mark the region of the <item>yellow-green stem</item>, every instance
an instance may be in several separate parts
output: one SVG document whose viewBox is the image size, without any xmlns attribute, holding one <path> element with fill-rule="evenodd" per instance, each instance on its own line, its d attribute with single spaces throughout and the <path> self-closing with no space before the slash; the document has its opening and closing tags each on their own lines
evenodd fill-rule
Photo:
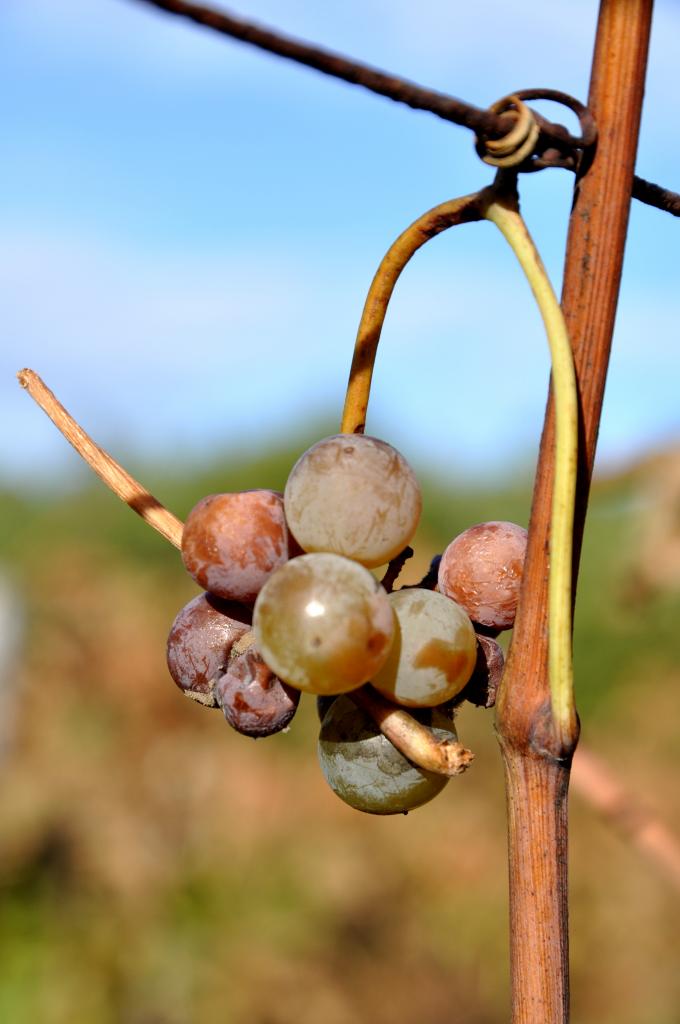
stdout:
<svg viewBox="0 0 680 1024">
<path fill-rule="evenodd" d="M 492 201 L 484 211 L 485 217 L 497 226 L 512 248 L 527 278 L 543 319 L 552 359 L 552 379 L 555 410 L 555 440 L 554 481 L 552 497 L 548 592 L 548 663 L 553 719 L 561 740 L 567 745 L 575 729 L 575 710 L 573 690 L 572 649 L 572 557 L 574 512 L 577 467 L 578 413 L 576 381 L 571 347 L 562 311 L 539 255 L 514 200 L 503 199 Z"/>
</svg>

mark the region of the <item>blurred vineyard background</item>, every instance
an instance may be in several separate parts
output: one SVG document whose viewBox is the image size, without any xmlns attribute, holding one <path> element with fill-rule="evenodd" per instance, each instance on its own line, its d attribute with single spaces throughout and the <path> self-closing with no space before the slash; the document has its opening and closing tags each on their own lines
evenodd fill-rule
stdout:
<svg viewBox="0 0 680 1024">
<path fill-rule="evenodd" d="M 18 1024 L 183 1024 L 189 1022 L 369 1024 L 499 1024 L 507 1019 L 505 818 L 501 769 L 490 713 L 468 707 L 460 716 L 460 736 L 478 755 L 472 769 L 431 804 L 406 817 L 380 820 L 350 811 L 327 789 L 316 763 L 314 702 L 305 697 L 289 733 L 255 743 L 232 732 L 220 716 L 182 698 L 164 669 L 165 637 L 176 611 L 197 592 L 174 550 L 95 482 L 64 497 L 3 493 L 0 516 L 4 662 L 0 694 L 2 779 L 0 798 L 0 1020 Z M 676 829 L 680 823 L 678 690 L 680 686 L 680 454 L 668 450 L 596 482 L 585 545 L 576 624 L 576 672 L 584 741 L 604 757 L 637 796 Z M 672 1024 L 680 1020 L 679 921 L 677 896 L 662 876 L 573 795 L 571 841 L 573 1020 L 581 1024 Z M 487 517 L 527 522 L 530 472 L 524 479 L 494 487 L 425 483 L 425 514 L 407 580 L 420 578 L 431 556 L 460 530 Z M 183 517 L 204 493 L 258 486 L 281 487 L 297 454 L 327 430 L 315 428 L 241 464 L 226 456 L 196 476 L 130 466 L 161 500 Z"/>
</svg>

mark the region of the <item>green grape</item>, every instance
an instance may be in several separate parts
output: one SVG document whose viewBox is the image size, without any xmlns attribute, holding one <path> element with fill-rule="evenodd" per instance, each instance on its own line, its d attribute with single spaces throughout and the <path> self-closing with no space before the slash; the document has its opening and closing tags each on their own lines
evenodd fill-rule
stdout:
<svg viewBox="0 0 680 1024">
<path fill-rule="evenodd" d="M 438 593 L 418 588 L 407 588 L 391 594 L 389 599 L 397 618 L 397 627 L 394 643 L 385 664 L 371 680 L 373 686 L 392 701 L 402 705 L 414 707 L 431 707 L 446 702 L 462 690 L 470 678 L 476 662 L 477 644 L 474 630 L 467 613 L 454 602 Z"/>
<path fill-rule="evenodd" d="M 362 435 L 340 434 L 321 440 L 301 456 L 290 474 L 284 493 L 284 508 L 289 527 L 301 547 L 307 552 L 332 552 L 353 559 L 370 568 L 384 564 L 401 552 L 416 531 L 422 503 L 419 485 L 408 463 L 394 448 L 382 441 Z"/>
<path fill-rule="evenodd" d="M 317 694 L 337 694 L 356 688 L 369 680 L 387 659 L 394 633 L 394 616 L 386 592 L 368 571 L 360 565 L 335 554 L 322 553 L 296 557 L 274 572 L 259 593 L 254 609 L 253 626 L 259 650 L 266 663 L 278 678 L 301 690 Z"/>
<path fill-rule="evenodd" d="M 319 738 L 318 753 L 322 770 L 330 786 L 342 800 L 357 810 L 380 815 L 405 813 L 429 801 L 445 787 L 449 778 L 419 768 L 405 758 L 381 732 L 367 713 L 355 706 L 349 697 L 342 696 L 335 700 L 324 717 Z M 415 713 L 424 724 L 431 726 L 439 739 L 458 740 L 452 721 L 436 709 Z"/>
</svg>

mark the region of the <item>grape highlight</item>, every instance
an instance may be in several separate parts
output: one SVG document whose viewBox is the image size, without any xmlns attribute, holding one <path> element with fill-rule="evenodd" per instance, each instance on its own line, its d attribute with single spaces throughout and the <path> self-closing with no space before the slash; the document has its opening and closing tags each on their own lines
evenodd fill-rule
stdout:
<svg viewBox="0 0 680 1024">
<path fill-rule="evenodd" d="M 389 653 L 395 630 L 394 615 L 386 592 L 367 570 L 355 562 L 335 554 L 318 553 L 299 556 L 291 560 L 270 577 L 258 596 L 254 609 L 253 624 L 257 644 L 262 656 L 273 672 L 285 682 L 301 690 L 316 694 L 339 694 L 356 688 L 369 680 L 381 668 Z"/>
</svg>

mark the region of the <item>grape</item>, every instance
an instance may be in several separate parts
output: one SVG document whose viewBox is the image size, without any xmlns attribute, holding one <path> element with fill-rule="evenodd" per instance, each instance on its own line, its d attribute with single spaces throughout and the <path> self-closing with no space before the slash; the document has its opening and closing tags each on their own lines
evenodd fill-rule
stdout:
<svg viewBox="0 0 680 1024">
<path fill-rule="evenodd" d="M 451 542 L 443 553 L 438 576 L 439 590 L 465 608 L 473 622 L 496 631 L 511 628 L 514 622 L 518 601 L 527 542 L 527 531 L 514 523 L 492 521 L 470 527 Z"/>
<path fill-rule="evenodd" d="M 291 560 L 271 576 L 261 591 L 255 604 L 253 624 L 258 647 L 265 661 L 276 675 L 287 683 L 305 691 L 318 694 L 334 694 L 348 691 L 362 685 L 381 667 L 388 655 L 394 632 L 394 617 L 386 592 L 368 571 L 356 563 L 334 554 L 322 553 L 301 556 Z"/>
<path fill-rule="evenodd" d="M 192 600 L 179 612 L 172 625 L 167 643 L 167 664 L 173 680 L 187 695 L 208 706 L 216 706 L 211 683 L 225 670 L 232 645 L 250 628 L 250 610 L 233 603 L 222 601 L 209 594 L 202 594 Z"/>
<path fill-rule="evenodd" d="M 303 549 L 309 552 L 332 552 L 353 559 L 370 568 L 386 563 L 402 551 L 415 532 L 421 512 L 421 494 L 416 478 L 403 456 L 385 442 L 363 435 L 340 434 L 321 440 L 301 456 L 290 474 L 284 493 L 285 512 L 291 531 Z"/>
<path fill-rule="evenodd" d="M 445 702 L 460 692 L 468 681 L 474 668 L 477 651 L 475 633 L 471 622 L 464 610 L 441 594 L 418 588 L 407 588 L 391 594 L 389 599 L 397 618 L 397 630 L 392 648 L 385 664 L 371 680 L 373 686 L 389 699 L 399 704 L 414 707 L 431 707 Z"/>
<path fill-rule="evenodd" d="M 224 675 L 215 683 L 215 697 L 228 723 L 240 733 L 254 737 L 261 737 L 273 734 L 287 727 L 296 712 L 300 696 L 299 691 L 281 682 L 266 665 L 254 646 L 231 660 Z"/>
<path fill-rule="evenodd" d="M 477 658 L 471 678 L 459 697 L 479 707 L 490 708 L 494 706 L 499 685 L 501 681 L 504 667 L 504 653 L 499 644 L 493 639 L 477 633 Z"/>
<path fill-rule="evenodd" d="M 265 581 L 271 573 L 299 551 L 287 528 L 281 494 L 267 490 L 253 490 L 244 492 L 210 495 L 202 499 L 190 512 L 183 531 L 182 558 L 189 573 L 203 588 L 223 598 L 248 604 L 253 602 Z"/>
<path fill-rule="evenodd" d="M 330 786 L 341 799 L 356 809 L 373 814 L 390 814 L 405 813 L 429 801 L 443 789 L 448 781 L 447 777 L 418 768 L 404 757 L 380 731 L 368 714 L 355 706 L 349 697 L 342 696 L 334 701 L 324 718 L 319 738 L 318 751 L 321 768 Z M 457 741 L 453 723 L 438 711 L 427 710 L 415 714 L 423 723 L 432 726 L 439 739 Z"/>
</svg>

